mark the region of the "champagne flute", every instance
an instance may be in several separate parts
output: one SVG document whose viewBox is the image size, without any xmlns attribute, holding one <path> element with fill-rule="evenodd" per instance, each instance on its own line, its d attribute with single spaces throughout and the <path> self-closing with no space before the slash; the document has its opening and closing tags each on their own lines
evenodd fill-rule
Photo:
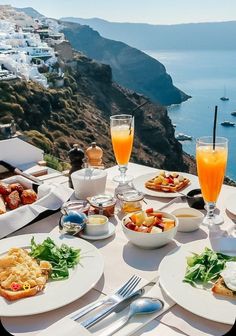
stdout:
<svg viewBox="0 0 236 336">
<path fill-rule="evenodd" d="M 196 147 L 196 151 L 197 171 L 202 193 L 205 203 L 205 207 L 207 211 L 207 214 L 202 223 L 211 227 L 214 224 L 222 224 L 224 221 L 223 217 L 214 213 L 217 201 L 224 179 L 226 169 L 228 152 L 228 139 L 221 137 L 216 137 L 214 144 L 213 142 L 213 137 L 209 136 L 210 137 L 202 137 L 197 140 Z"/>
<path fill-rule="evenodd" d="M 126 175 L 127 168 L 128 164 L 131 154 L 133 144 L 134 132 L 134 117 L 131 115 L 122 114 L 120 115 L 115 115 L 110 117 L 110 122 L 111 136 L 114 154 L 117 162 L 119 166 L 120 175 L 114 177 L 113 179 L 115 182 L 119 182 L 119 184 L 126 184 L 132 181 L 134 177 Z"/>
</svg>

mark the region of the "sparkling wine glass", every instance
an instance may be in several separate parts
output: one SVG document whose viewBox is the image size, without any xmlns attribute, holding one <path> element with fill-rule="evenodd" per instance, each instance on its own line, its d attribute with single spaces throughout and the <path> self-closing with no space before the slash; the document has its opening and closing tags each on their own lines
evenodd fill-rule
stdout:
<svg viewBox="0 0 236 336">
<path fill-rule="evenodd" d="M 205 207 L 207 211 L 207 215 L 204 219 L 203 224 L 210 226 L 214 224 L 223 224 L 223 217 L 214 213 L 217 201 L 224 179 L 226 169 L 228 152 L 228 139 L 221 137 L 216 137 L 214 145 L 213 142 L 213 137 L 208 137 L 202 137 L 197 140 L 196 147 L 196 151 L 197 171 L 202 193 L 205 203 Z"/>
<path fill-rule="evenodd" d="M 114 154 L 117 162 L 119 166 L 120 175 L 114 177 L 113 180 L 121 184 L 125 184 L 132 181 L 133 177 L 126 175 L 127 168 L 128 164 L 131 154 L 133 144 L 134 132 L 134 117 L 131 115 L 122 114 L 120 115 L 115 115 L 110 117 L 110 122 L 111 136 Z"/>
</svg>

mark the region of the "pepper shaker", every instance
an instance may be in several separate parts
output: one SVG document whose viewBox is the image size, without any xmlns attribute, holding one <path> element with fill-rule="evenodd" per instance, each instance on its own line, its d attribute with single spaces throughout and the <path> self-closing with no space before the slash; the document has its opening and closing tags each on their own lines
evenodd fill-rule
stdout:
<svg viewBox="0 0 236 336">
<path fill-rule="evenodd" d="M 72 149 L 70 150 L 68 154 L 71 164 L 71 168 L 69 172 L 69 187 L 73 188 L 72 180 L 71 179 L 71 174 L 74 172 L 83 168 L 83 160 L 85 155 L 83 150 L 78 148 L 79 147 L 78 144 L 74 144 Z"/>
</svg>

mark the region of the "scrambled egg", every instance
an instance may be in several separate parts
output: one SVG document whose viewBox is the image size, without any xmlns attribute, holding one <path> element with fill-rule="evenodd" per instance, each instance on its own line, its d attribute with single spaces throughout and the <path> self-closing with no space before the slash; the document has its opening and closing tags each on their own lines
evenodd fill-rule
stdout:
<svg viewBox="0 0 236 336">
<path fill-rule="evenodd" d="M 23 287 L 27 283 L 31 287 L 37 286 L 40 288 L 44 287 L 48 277 L 48 273 L 51 269 L 51 264 L 47 261 L 41 261 L 39 265 L 36 260 L 31 257 L 25 249 L 19 248 L 11 248 L 8 252 L 4 257 L 0 258 L 0 286 L 5 289 L 12 289 L 12 284 L 16 283 Z"/>
</svg>

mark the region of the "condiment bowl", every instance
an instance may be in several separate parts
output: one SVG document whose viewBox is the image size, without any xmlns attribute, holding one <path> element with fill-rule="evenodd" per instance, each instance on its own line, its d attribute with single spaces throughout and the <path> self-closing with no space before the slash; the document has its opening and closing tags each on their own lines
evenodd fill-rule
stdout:
<svg viewBox="0 0 236 336">
<path fill-rule="evenodd" d="M 196 209 L 185 207 L 184 208 L 180 208 L 173 211 L 172 214 L 173 215 L 178 218 L 179 222 L 178 231 L 183 232 L 191 232 L 197 230 L 203 221 L 204 215 L 203 213 Z"/>
<path fill-rule="evenodd" d="M 129 214 L 125 216 L 124 217 L 121 223 L 123 231 L 127 239 L 133 244 L 141 248 L 146 249 L 155 249 L 163 246 L 169 243 L 175 236 L 177 232 L 178 224 L 178 220 L 174 215 L 164 212 L 160 211 L 156 211 L 163 215 L 163 217 L 173 220 L 174 220 L 175 224 L 176 225 L 172 228 L 166 231 L 154 233 L 147 233 L 134 231 L 126 227 L 125 225 L 129 219 L 129 217 L 133 214 Z"/>
<path fill-rule="evenodd" d="M 109 228 L 108 225 L 108 219 L 107 217 L 103 215 L 96 214 L 94 215 L 89 215 L 87 221 L 86 225 L 84 229 L 84 233 L 87 235 L 94 236 L 104 235 L 104 234 L 108 233 Z"/>
</svg>

